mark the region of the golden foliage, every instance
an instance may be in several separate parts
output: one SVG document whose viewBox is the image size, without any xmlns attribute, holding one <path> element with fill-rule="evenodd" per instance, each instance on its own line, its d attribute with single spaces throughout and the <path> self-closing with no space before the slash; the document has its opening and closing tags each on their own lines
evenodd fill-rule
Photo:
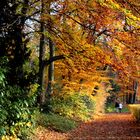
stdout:
<svg viewBox="0 0 140 140">
<path fill-rule="evenodd" d="M 91 92 L 96 85 L 101 85 L 101 83 L 105 81 L 108 82 L 109 79 L 107 74 L 108 70 L 104 67 L 111 67 L 113 71 L 117 72 L 118 78 L 122 78 L 122 83 L 125 85 L 129 85 L 131 80 L 139 77 L 139 73 L 140 69 L 139 64 L 140 59 L 139 55 L 140 53 L 139 48 L 140 44 L 139 39 L 140 39 L 139 34 L 140 16 L 139 18 L 138 12 L 136 15 L 136 10 L 132 5 L 138 8 L 139 4 L 137 0 L 133 1 L 129 0 L 128 2 L 124 3 L 120 0 L 119 1 L 113 0 L 89 0 L 91 1 L 83 0 L 69 0 L 65 1 L 49 1 L 55 3 L 59 8 L 50 9 L 55 12 L 51 14 L 47 12 L 43 15 L 43 20 L 46 21 L 46 27 L 47 31 L 46 36 L 52 39 L 56 46 L 56 55 L 64 55 L 66 60 L 55 62 L 55 72 L 56 78 L 55 80 L 60 82 L 62 87 L 70 90 L 70 88 L 77 90 L 83 89 L 87 88 L 87 89 L 91 88 Z"/>
</svg>

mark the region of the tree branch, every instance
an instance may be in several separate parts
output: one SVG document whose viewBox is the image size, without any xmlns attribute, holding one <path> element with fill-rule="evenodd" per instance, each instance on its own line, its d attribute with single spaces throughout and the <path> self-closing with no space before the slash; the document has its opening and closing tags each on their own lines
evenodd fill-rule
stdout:
<svg viewBox="0 0 140 140">
<path fill-rule="evenodd" d="M 43 67 L 44 67 L 50 64 L 55 61 L 63 59 L 65 59 L 64 55 L 58 55 L 60 56 L 55 56 L 51 58 L 48 60 L 44 60 L 43 63 Z"/>
</svg>

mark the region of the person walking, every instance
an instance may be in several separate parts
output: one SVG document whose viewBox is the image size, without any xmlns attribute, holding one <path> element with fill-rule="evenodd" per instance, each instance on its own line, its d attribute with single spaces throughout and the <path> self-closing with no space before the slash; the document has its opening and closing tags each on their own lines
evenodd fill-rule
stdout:
<svg viewBox="0 0 140 140">
<path fill-rule="evenodd" d="M 119 103 L 116 99 L 115 104 L 116 111 L 118 114 L 119 110 Z"/>
</svg>

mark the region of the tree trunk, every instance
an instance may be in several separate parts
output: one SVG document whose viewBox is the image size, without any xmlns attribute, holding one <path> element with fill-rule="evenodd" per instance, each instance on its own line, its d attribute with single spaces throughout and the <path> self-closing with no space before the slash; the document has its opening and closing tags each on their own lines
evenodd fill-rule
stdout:
<svg viewBox="0 0 140 140">
<path fill-rule="evenodd" d="M 132 104 L 133 102 L 133 98 L 132 93 L 129 93 L 129 104 Z"/>
<path fill-rule="evenodd" d="M 133 99 L 133 103 L 136 103 L 136 97 L 137 93 L 138 83 L 137 81 L 134 81 L 134 90 Z"/>
<path fill-rule="evenodd" d="M 49 65 L 48 70 L 48 82 L 47 91 L 47 95 L 50 96 L 53 92 L 53 88 L 54 74 L 54 62 L 53 62 Z M 50 58 L 48 59 L 52 59 L 55 55 L 55 47 L 51 39 L 49 39 L 49 44 L 50 54 Z"/>
<path fill-rule="evenodd" d="M 41 13 L 41 22 L 40 29 L 41 35 L 40 39 L 39 52 L 39 80 L 40 90 L 40 94 L 38 98 L 39 98 L 38 100 L 40 101 L 38 101 L 40 105 L 44 104 L 45 100 L 45 95 L 43 91 L 44 76 L 44 67 L 43 63 L 45 52 L 45 34 L 44 36 L 45 28 L 44 23 L 42 19 L 42 15 L 44 12 L 44 5 L 43 0 L 40 2 L 42 2 Z"/>
<path fill-rule="evenodd" d="M 26 43 L 22 40 L 25 40 L 24 32 L 24 28 L 26 20 L 26 16 L 25 16 L 27 12 L 28 8 L 29 0 L 24 0 L 24 3 L 22 5 L 21 16 L 17 16 L 18 21 L 19 22 L 15 24 L 17 25 L 13 25 L 13 29 L 15 30 L 9 32 L 9 33 L 11 36 L 12 37 L 8 40 L 14 40 L 15 49 L 13 49 L 14 55 L 13 53 L 14 57 L 13 59 L 12 59 L 10 63 L 11 67 L 11 72 L 9 78 L 10 76 L 9 80 L 10 78 L 10 84 L 13 85 L 17 84 L 23 88 L 24 88 L 25 84 L 25 80 L 23 68 L 23 65 L 26 59 L 28 59 L 28 55 Z M 13 12 L 14 14 L 14 11 Z M 15 17 L 16 19 L 16 16 Z"/>
</svg>

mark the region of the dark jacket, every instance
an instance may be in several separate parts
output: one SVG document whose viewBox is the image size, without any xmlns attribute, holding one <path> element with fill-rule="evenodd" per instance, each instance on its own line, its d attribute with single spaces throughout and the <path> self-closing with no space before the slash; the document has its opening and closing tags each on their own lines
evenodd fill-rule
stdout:
<svg viewBox="0 0 140 140">
<path fill-rule="evenodd" d="M 119 107 L 119 103 L 117 102 L 115 102 L 115 106 L 116 108 Z"/>
</svg>

